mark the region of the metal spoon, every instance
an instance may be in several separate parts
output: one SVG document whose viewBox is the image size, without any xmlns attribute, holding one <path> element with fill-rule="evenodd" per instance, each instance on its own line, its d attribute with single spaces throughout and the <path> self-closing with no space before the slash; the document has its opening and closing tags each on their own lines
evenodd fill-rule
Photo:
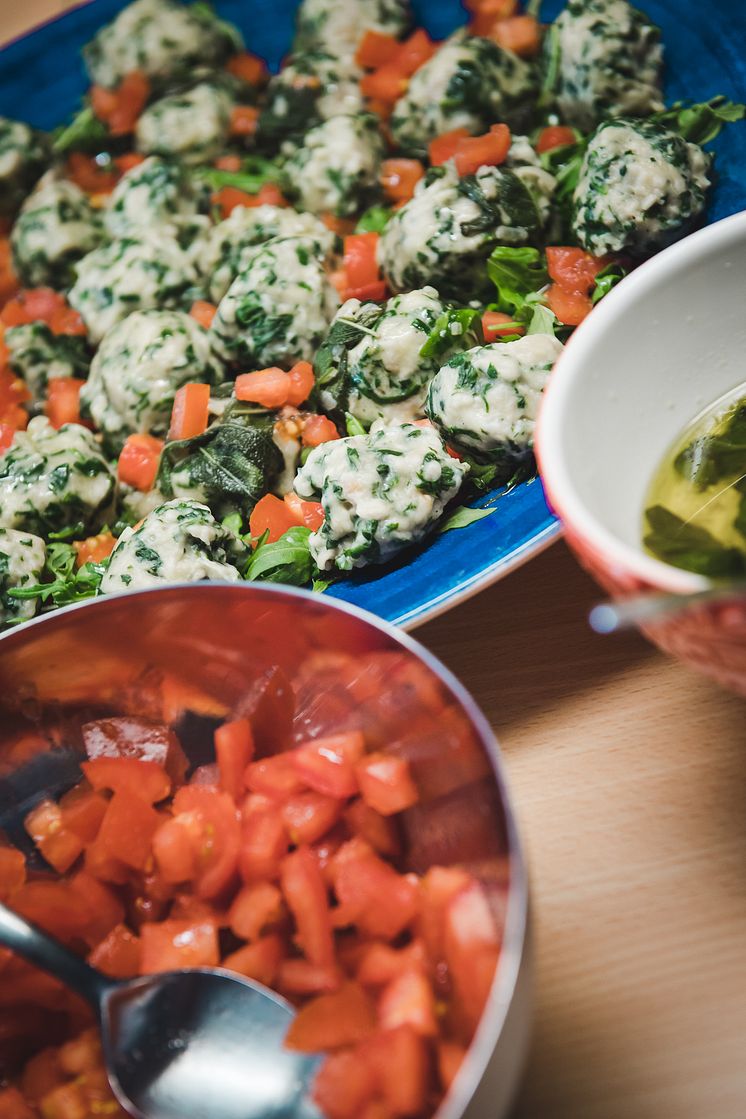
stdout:
<svg viewBox="0 0 746 1119">
<path fill-rule="evenodd" d="M 191 969 L 146 976 L 127 981 L 114 981 L 104 976 L 51 937 L 0 904 L 0 943 L 56 977 L 89 1002 L 98 1014 L 109 1082 L 119 1102 L 136 1119 L 269 1119 L 318 1119 L 318 1113 L 306 1097 L 306 1086 L 319 1059 L 284 1049 L 282 1041 L 295 1011 L 284 999 L 253 981 L 218 969 Z"/>
<path fill-rule="evenodd" d="M 588 617 L 591 628 L 599 634 L 610 634 L 672 617 L 696 607 L 723 604 L 730 602 L 743 602 L 746 597 L 746 582 L 735 582 L 725 585 L 717 586 L 698 592 L 682 594 L 658 593 L 645 594 L 620 600 L 601 603 L 592 608 Z"/>
</svg>

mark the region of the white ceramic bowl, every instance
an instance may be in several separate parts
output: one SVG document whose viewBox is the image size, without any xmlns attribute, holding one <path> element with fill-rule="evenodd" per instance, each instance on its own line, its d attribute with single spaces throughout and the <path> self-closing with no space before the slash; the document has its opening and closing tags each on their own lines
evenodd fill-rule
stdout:
<svg viewBox="0 0 746 1119">
<path fill-rule="evenodd" d="M 572 337 L 551 376 L 538 423 L 537 455 L 548 499 L 564 523 L 568 541 L 582 562 L 612 594 L 622 595 L 647 589 L 686 592 L 709 585 L 704 578 L 658 561 L 644 551 L 641 538 L 646 489 L 666 449 L 700 410 L 746 380 L 746 211 L 700 230 L 642 265 L 605 299 Z M 746 610 L 699 608 L 675 620 L 645 628 L 652 639 L 693 666 L 746 693 Z"/>
</svg>

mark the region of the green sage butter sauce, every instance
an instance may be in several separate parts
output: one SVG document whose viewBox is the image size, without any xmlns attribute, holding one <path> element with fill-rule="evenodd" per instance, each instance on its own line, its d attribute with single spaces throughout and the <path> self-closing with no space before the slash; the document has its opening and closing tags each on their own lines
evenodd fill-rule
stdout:
<svg viewBox="0 0 746 1119">
<path fill-rule="evenodd" d="M 725 579 L 746 576 L 746 385 L 742 385 L 701 412 L 666 453 L 654 476 L 646 498 L 643 528 L 643 544 L 651 554 L 662 561 L 714 579 Z"/>
</svg>

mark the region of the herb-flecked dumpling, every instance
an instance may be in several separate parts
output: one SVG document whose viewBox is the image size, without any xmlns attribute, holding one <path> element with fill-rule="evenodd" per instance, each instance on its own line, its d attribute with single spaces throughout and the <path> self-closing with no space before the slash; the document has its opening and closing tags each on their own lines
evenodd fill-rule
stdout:
<svg viewBox="0 0 746 1119">
<path fill-rule="evenodd" d="M 140 240 L 125 238 L 112 241 L 84 257 L 76 267 L 77 278 L 68 296 L 69 302 L 82 316 L 91 340 L 97 344 L 114 325 L 135 311 L 153 308 L 187 309 L 198 295 L 196 268 L 192 257 L 170 238 L 151 236 Z"/>
<path fill-rule="evenodd" d="M 544 44 L 544 60 L 548 82 L 562 120 L 584 131 L 592 130 L 602 119 L 624 116 L 645 116 L 663 109 L 661 86 L 663 55 L 659 29 L 640 11 L 623 0 L 571 0 L 551 27 Z"/>
<path fill-rule="evenodd" d="M 392 215 L 379 240 L 379 260 L 391 289 L 398 292 L 431 285 L 436 287 L 442 297 L 458 300 L 490 296 L 490 287 L 485 264 L 495 244 L 518 245 L 537 243 L 541 229 L 541 219 L 532 193 L 516 173 L 501 167 L 482 166 L 474 175 L 459 177 L 452 163 L 431 170 L 416 186 L 413 198 Z"/>
<path fill-rule="evenodd" d="M 49 286 L 62 291 L 72 283 L 75 263 L 98 246 L 103 237 L 101 222 L 85 194 L 78 186 L 51 171 L 44 175 L 22 206 L 11 233 L 11 243 L 15 270 L 24 285 L 30 287 Z"/>
<path fill-rule="evenodd" d="M 38 583 L 46 558 L 46 546 L 44 540 L 37 536 L 29 533 L 6 528 L 0 528 L 0 626 L 7 626 L 28 620 L 35 615 L 39 602 L 38 598 L 23 599 L 15 597 L 7 592 Z"/>
<path fill-rule="evenodd" d="M 395 142 L 405 151 L 421 155 L 426 154 L 428 143 L 440 134 L 463 127 L 473 134 L 482 134 L 494 123 L 504 122 L 515 128 L 525 127 L 530 121 L 537 93 L 537 80 L 534 66 L 486 38 L 471 37 L 460 31 L 449 38 L 439 49 L 412 77 L 405 94 L 396 102 L 390 124 Z"/>
<path fill-rule="evenodd" d="M 171 236 L 183 247 L 189 247 L 197 234 L 209 228 L 210 189 L 191 175 L 176 161 L 155 156 L 150 156 L 127 172 L 114 189 L 103 212 L 103 220 L 106 230 L 112 238 L 136 238 L 151 232 L 161 236 Z"/>
<path fill-rule="evenodd" d="M 313 239 L 298 237 L 270 241 L 256 249 L 219 304 L 210 331 L 213 347 L 217 355 L 234 370 L 250 371 L 275 366 L 288 369 L 299 360 L 311 360 L 339 304 L 338 296 L 318 256 Z"/>
<path fill-rule="evenodd" d="M 0 116 L 0 218 L 13 218 L 19 207 L 49 165 L 50 157 L 50 146 L 46 136 L 24 123 Z"/>
<path fill-rule="evenodd" d="M 22 377 L 36 401 L 43 400 L 48 381 L 57 378 L 74 378 L 79 380 L 86 379 L 91 360 L 90 352 L 85 338 L 78 335 L 54 333 L 45 322 L 37 321 L 5 329 L 3 339 L 8 351 L 8 363 L 13 372 Z"/>
<path fill-rule="evenodd" d="M 574 195 L 573 228 L 579 244 L 595 257 L 616 251 L 639 255 L 659 250 L 685 234 L 704 209 L 709 181 L 710 158 L 701 148 L 655 122 L 619 119 L 602 123 L 590 139 Z"/>
<path fill-rule="evenodd" d="M 390 298 L 384 305 L 351 299 L 342 305 L 318 354 L 315 365 L 322 406 L 330 413 L 349 413 L 367 427 L 377 420 L 397 424 L 421 418 L 428 383 L 450 352 L 459 348 L 459 332 L 453 333 L 451 322 L 441 319 L 447 309 L 434 288 L 428 287 Z M 422 356 L 422 350 L 439 320 L 446 322 L 444 333 L 448 335 L 432 356 Z"/>
<path fill-rule="evenodd" d="M 311 126 L 329 118 L 342 114 L 354 114 L 362 110 L 363 100 L 359 84 L 362 72 L 351 59 L 337 57 L 327 51 L 313 50 L 293 55 L 280 72 L 272 77 L 268 85 L 264 103 L 257 125 L 257 143 L 273 152 L 283 141 L 290 139 L 299 142 Z"/>
<path fill-rule="evenodd" d="M 91 535 L 100 528 L 111 508 L 115 481 L 113 472 L 93 434 L 80 424 L 66 424 L 55 430 L 43 416 L 30 419 L 27 430 L 16 432 L 12 444 L 0 457 L 0 526 L 27 531 L 43 537 L 79 525 L 81 536 Z"/>
<path fill-rule="evenodd" d="M 237 583 L 241 577 L 239 569 L 245 566 L 249 558 L 249 551 L 238 537 L 219 523 L 205 505 L 192 501 L 173 500 L 159 506 L 145 517 L 139 527 L 125 529 L 112 553 L 100 587 L 100 593 L 114 593 L 171 583 L 211 580 Z"/>
<path fill-rule="evenodd" d="M 284 170 L 289 197 L 303 209 L 316 214 L 329 213 L 344 217 L 350 216 L 367 207 L 377 196 L 380 167 L 384 148 L 379 122 L 372 114 L 359 113 L 354 115 L 339 115 L 331 117 L 308 131 L 301 144 L 285 146 Z"/>
<path fill-rule="evenodd" d="M 289 207 L 263 205 L 256 207 L 237 206 L 228 217 L 210 231 L 201 254 L 200 267 L 207 279 L 210 298 L 216 303 L 220 301 L 238 274 L 244 270 L 257 246 L 275 238 L 306 237 L 314 241 L 316 257 L 323 259 L 331 252 L 335 242 L 335 235 L 316 217 L 309 213 L 300 213 Z"/>
<path fill-rule="evenodd" d="M 150 309 L 133 313 L 106 332 L 91 364 L 89 378 L 80 393 L 81 414 L 91 419 L 103 436 L 106 447 L 114 455 L 118 454 L 127 436 L 135 432 L 145 432 L 162 437 L 167 431 L 176 390 L 187 382 L 218 383 L 222 377 L 212 357 L 207 332 L 186 312 Z"/>
<path fill-rule="evenodd" d="M 136 148 L 141 152 L 178 158 L 184 163 L 197 165 L 213 161 L 225 149 L 228 139 L 233 102 L 226 89 L 209 82 L 201 82 L 189 89 L 167 95 L 147 107 L 138 120 L 135 132 Z"/>
<path fill-rule="evenodd" d="M 208 6 L 197 3 L 186 6 L 173 0 L 135 0 L 124 8 L 112 22 L 100 30 L 83 50 L 85 64 L 92 82 L 110 88 L 117 86 L 126 74 L 135 70 L 143 71 L 157 87 L 176 79 L 193 78 L 195 71 L 204 72 L 221 65 L 229 55 L 242 48 L 242 40 L 236 28 L 214 16 Z"/>
<path fill-rule="evenodd" d="M 562 344 L 554 336 L 537 333 L 506 343 L 494 343 L 474 348 L 452 356 L 438 372 L 430 383 L 425 411 L 448 444 L 480 461 L 503 463 L 510 473 L 526 450 L 532 448 L 535 425 L 542 394 L 554 363 L 562 350 Z"/>
<path fill-rule="evenodd" d="M 406 31 L 411 21 L 411 16 L 407 0 L 303 0 L 297 14 L 297 28 L 294 44 L 294 51 L 320 48 L 336 54 L 353 56 L 360 40 L 368 30 L 399 38 Z"/>
<path fill-rule="evenodd" d="M 383 561 L 425 536 L 441 516 L 446 505 L 457 493 L 469 467 L 449 456 L 437 432 L 432 428 L 403 424 L 381 429 L 371 434 L 332 441 L 314 449 L 296 476 L 295 490 L 302 499 L 320 501 L 324 510 L 324 523 L 309 539 L 310 552 L 319 569 L 345 571 Z"/>
</svg>

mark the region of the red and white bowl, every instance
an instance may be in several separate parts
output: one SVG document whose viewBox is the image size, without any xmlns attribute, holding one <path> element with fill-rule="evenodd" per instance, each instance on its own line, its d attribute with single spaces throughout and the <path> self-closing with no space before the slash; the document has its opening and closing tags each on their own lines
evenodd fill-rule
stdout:
<svg viewBox="0 0 746 1119">
<path fill-rule="evenodd" d="M 746 211 L 700 230 L 642 265 L 616 288 L 573 335 L 550 378 L 538 423 L 537 456 L 548 500 L 564 524 L 567 541 L 584 567 L 616 598 L 651 590 L 684 593 L 708 587 L 707 579 L 654 559 L 642 546 L 642 523 L 647 487 L 665 451 L 699 411 L 746 380 L 746 215 Z M 700 606 L 669 620 L 644 627 L 648 637 L 665 650 L 727 686 L 746 695 L 746 604 L 742 606 Z"/>
</svg>

